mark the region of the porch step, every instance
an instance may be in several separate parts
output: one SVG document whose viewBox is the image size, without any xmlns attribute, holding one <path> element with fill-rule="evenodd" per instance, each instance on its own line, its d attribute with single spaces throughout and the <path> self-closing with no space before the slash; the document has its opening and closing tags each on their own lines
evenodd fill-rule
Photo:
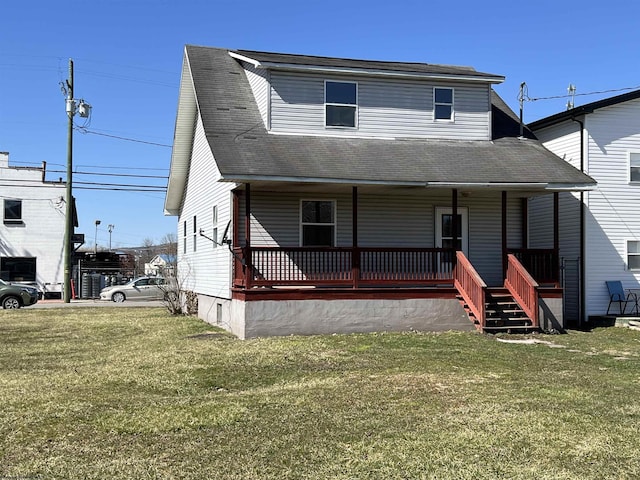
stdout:
<svg viewBox="0 0 640 480">
<path fill-rule="evenodd" d="M 486 332 L 512 332 L 538 330 L 538 326 L 533 326 L 533 322 L 518 305 L 509 293 L 504 289 L 489 289 L 487 293 L 485 307 L 485 325 L 481 328 Z M 475 317 L 462 298 L 458 297 L 461 302 L 471 321 L 480 329 L 481 322 Z"/>
</svg>

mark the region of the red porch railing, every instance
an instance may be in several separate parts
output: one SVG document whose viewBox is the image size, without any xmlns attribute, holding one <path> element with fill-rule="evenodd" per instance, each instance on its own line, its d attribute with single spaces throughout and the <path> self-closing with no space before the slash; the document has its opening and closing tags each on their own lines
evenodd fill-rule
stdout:
<svg viewBox="0 0 640 480">
<path fill-rule="evenodd" d="M 486 319 L 486 290 L 487 286 L 480 276 L 462 252 L 458 250 L 457 255 L 457 262 L 454 271 L 454 286 L 463 297 L 469 308 L 478 321 L 481 327 L 484 328 Z"/>
<path fill-rule="evenodd" d="M 253 286 L 303 285 L 326 286 L 330 285 L 358 287 L 364 285 L 419 285 L 443 283 L 453 283 L 454 256 L 452 250 L 439 248 L 365 248 L 335 247 L 331 248 L 295 247 L 247 247 L 234 249 L 234 286 L 248 288 Z"/>
<path fill-rule="evenodd" d="M 539 284 L 548 284 L 559 285 L 559 254 L 553 249 L 509 249 L 508 253 L 513 254 Z"/>
<path fill-rule="evenodd" d="M 519 261 L 514 254 L 509 254 L 507 270 L 505 282 L 505 286 L 516 301 L 531 320 L 533 328 L 538 326 L 538 307 L 539 301 L 538 288 L 538 284 Z"/>
</svg>

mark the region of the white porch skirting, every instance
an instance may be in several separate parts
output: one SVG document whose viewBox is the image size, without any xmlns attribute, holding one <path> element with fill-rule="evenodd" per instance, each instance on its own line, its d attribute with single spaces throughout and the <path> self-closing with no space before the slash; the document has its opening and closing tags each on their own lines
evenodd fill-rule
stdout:
<svg viewBox="0 0 640 480">
<path fill-rule="evenodd" d="M 198 317 L 211 324 L 221 327 L 242 339 L 271 336 L 377 332 L 384 331 L 445 331 L 449 330 L 470 331 L 476 330 L 457 299 L 362 299 L 256 300 L 248 301 L 223 299 L 199 294 L 198 299 Z"/>
</svg>

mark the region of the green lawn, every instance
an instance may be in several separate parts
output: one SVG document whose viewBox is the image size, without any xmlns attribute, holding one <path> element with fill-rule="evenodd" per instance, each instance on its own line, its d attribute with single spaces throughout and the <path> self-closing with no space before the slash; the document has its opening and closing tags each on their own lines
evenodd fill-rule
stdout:
<svg viewBox="0 0 640 480">
<path fill-rule="evenodd" d="M 477 333 L 343 335 L 275 338 L 240 341 L 193 318 L 169 316 L 162 308 L 70 308 L 0 311 L 0 478 L 79 479 L 496 479 L 623 479 L 640 478 L 640 332 L 615 327 L 539 338 L 555 345 L 504 343 Z"/>
</svg>

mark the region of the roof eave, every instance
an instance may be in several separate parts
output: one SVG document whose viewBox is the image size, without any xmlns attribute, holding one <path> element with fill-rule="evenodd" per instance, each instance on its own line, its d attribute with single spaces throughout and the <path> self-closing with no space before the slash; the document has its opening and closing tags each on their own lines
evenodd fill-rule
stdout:
<svg viewBox="0 0 640 480">
<path fill-rule="evenodd" d="M 523 183 L 521 182 L 427 182 L 425 187 L 430 188 L 465 189 L 471 190 L 484 189 L 507 190 L 529 190 L 561 192 L 562 191 L 588 191 L 596 189 L 596 183 L 578 183 L 572 184 L 564 183 L 560 184 L 544 182 Z"/>
<path fill-rule="evenodd" d="M 165 199 L 164 214 L 171 216 L 179 215 L 184 192 L 186 186 L 189 168 L 192 142 L 194 136 L 197 112 L 197 101 L 189 64 L 188 54 L 185 49 L 180 90 L 174 135 L 169 177 Z"/>
<path fill-rule="evenodd" d="M 427 78 L 441 80 L 453 80 L 471 82 L 477 82 L 491 84 L 498 84 L 504 82 L 505 77 L 498 75 L 472 75 L 452 74 L 399 71 L 359 68 L 354 68 L 310 65 L 270 62 L 262 62 L 240 54 L 230 51 L 229 55 L 234 58 L 252 64 L 255 68 L 266 69 L 272 69 L 294 71 L 301 71 L 340 74 L 378 76 L 400 78 Z"/>
<path fill-rule="evenodd" d="M 414 187 L 477 190 L 493 189 L 498 190 L 520 190 L 557 192 L 568 191 L 588 191 L 596 189 L 596 183 L 562 183 L 532 182 L 528 183 L 518 182 L 440 182 L 375 180 L 365 179 L 296 177 L 280 176 L 250 175 L 230 175 L 222 178 L 218 181 L 227 182 L 241 183 L 262 182 L 303 183 L 316 184 L 320 183 L 340 185 L 369 186 Z"/>
</svg>

